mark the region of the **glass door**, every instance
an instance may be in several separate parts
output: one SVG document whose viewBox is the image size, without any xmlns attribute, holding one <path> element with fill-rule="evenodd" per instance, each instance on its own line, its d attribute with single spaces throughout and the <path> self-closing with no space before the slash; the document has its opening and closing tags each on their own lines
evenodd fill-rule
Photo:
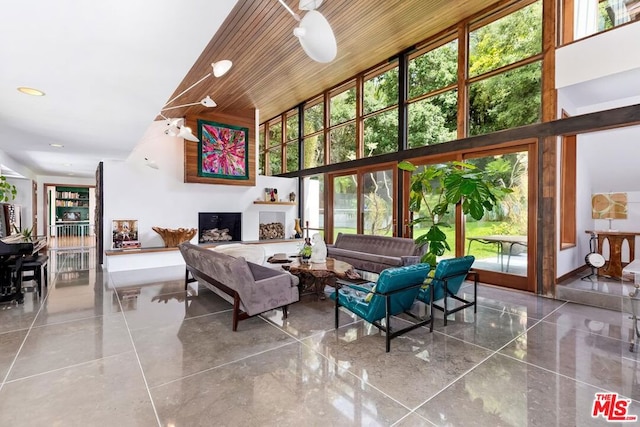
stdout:
<svg viewBox="0 0 640 427">
<path fill-rule="evenodd" d="M 333 242 L 340 232 L 348 234 L 354 234 L 358 233 L 358 174 L 352 174 L 337 176 L 332 176 L 331 180 L 333 189 L 332 208 L 332 216 Z"/>
<path fill-rule="evenodd" d="M 331 208 L 330 209 L 331 215 L 326 223 L 328 228 L 332 230 L 333 242 L 339 233 L 360 234 L 395 236 L 395 191 L 397 175 L 395 163 L 386 165 L 382 168 L 355 170 L 338 175 L 329 175 Z"/>
<path fill-rule="evenodd" d="M 455 160 L 463 160 L 486 172 L 495 185 L 511 190 L 494 211 L 487 212 L 482 220 L 477 221 L 469 216 L 463 216 L 461 207 L 450 208 L 445 218 L 435 218 L 441 224 L 440 229 L 446 236 L 446 242 L 449 247 L 437 259 L 441 259 L 472 254 L 476 259 L 472 267 L 479 272 L 481 282 L 534 292 L 536 282 L 535 277 L 536 195 L 535 191 L 537 156 L 535 141 L 529 141 L 498 149 L 463 153 L 456 157 L 424 158 L 410 161 L 419 168 L 413 174 L 418 174 L 426 168 L 435 168 Z M 404 190 L 405 217 L 403 220 L 414 239 L 428 232 L 433 223 L 433 208 L 438 202 L 440 195 L 438 179 L 434 179 L 431 183 L 430 191 L 421 205 L 420 212 L 413 214 L 409 208 L 409 185 L 411 180 L 405 177 Z M 417 218 L 427 218 L 409 229 L 408 225 L 415 216 Z"/>
<path fill-rule="evenodd" d="M 494 211 L 488 212 L 483 219 L 476 221 L 468 215 L 464 218 L 464 254 L 473 255 L 476 259 L 474 269 L 481 271 L 481 281 L 524 290 L 534 290 L 533 271 L 535 246 L 533 241 L 535 221 L 529 220 L 536 217 L 533 210 L 533 175 L 530 171 L 532 148 L 523 145 L 512 149 L 470 154 L 463 159 L 486 172 L 495 185 L 511 190 Z"/>
<path fill-rule="evenodd" d="M 361 212 L 363 227 L 362 233 L 371 235 L 392 236 L 394 233 L 394 189 L 393 170 L 388 169 L 362 173 L 362 212 Z"/>
</svg>

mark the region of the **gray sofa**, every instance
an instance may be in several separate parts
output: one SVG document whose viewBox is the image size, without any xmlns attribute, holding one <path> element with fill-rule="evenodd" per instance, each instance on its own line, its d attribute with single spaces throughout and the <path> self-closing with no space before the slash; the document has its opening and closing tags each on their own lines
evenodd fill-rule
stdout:
<svg viewBox="0 0 640 427">
<path fill-rule="evenodd" d="M 298 278 L 282 270 L 277 270 L 248 262 L 242 257 L 235 257 L 186 242 L 180 244 L 179 248 L 186 263 L 185 291 L 189 282 L 197 281 L 233 304 L 233 331 L 237 330 L 238 321 L 282 306 L 284 318 L 287 318 L 287 305 L 299 301 Z"/>
<path fill-rule="evenodd" d="M 409 238 L 390 237 L 382 236 L 339 233 L 334 244 L 326 246 L 328 257 L 344 261 L 352 265 L 357 269 L 376 273 L 380 273 L 386 268 L 410 265 L 419 263 L 422 256 L 426 250 L 426 246 L 418 248 L 413 240 Z"/>
</svg>

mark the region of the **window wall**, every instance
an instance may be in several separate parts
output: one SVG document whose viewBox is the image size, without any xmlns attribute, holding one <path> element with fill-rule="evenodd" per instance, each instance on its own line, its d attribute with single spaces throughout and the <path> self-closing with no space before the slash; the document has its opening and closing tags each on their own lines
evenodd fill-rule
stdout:
<svg viewBox="0 0 640 427">
<path fill-rule="evenodd" d="M 295 157 L 303 150 L 301 170 L 396 152 L 405 148 L 410 149 L 453 141 L 461 137 L 472 136 L 539 122 L 541 118 L 542 44 L 542 2 L 527 0 L 505 6 L 486 16 L 460 24 L 467 32 L 468 44 L 460 46 L 459 31 L 419 44 L 416 51 L 402 55 L 364 72 L 302 104 L 303 133 L 299 139 L 300 148 L 295 146 L 294 124 L 298 114 L 289 112 L 266 123 L 268 133 L 264 152 L 270 175 L 296 170 Z M 400 76 L 400 63 L 406 66 L 406 76 Z M 286 121 L 287 134 L 282 138 L 282 122 Z M 406 94 L 400 105 L 400 93 Z M 401 141 L 400 135 L 406 135 L 406 141 Z M 279 137 L 281 148 L 275 146 Z"/>
<path fill-rule="evenodd" d="M 542 1 L 526 0 L 505 5 L 484 16 L 460 23 L 458 30 L 418 44 L 415 51 L 403 54 L 361 73 L 333 88 L 300 105 L 303 132 L 298 139 L 303 154 L 301 164 L 302 170 L 374 157 L 380 155 L 437 144 L 452 142 L 451 150 L 455 150 L 455 140 L 462 137 L 484 134 L 541 121 L 542 41 Z M 330 229 L 330 236 L 342 228 L 391 230 L 383 233 L 396 233 L 387 214 L 378 219 L 365 204 L 366 199 L 372 207 L 372 200 L 388 203 L 391 197 L 384 198 L 379 190 L 389 183 L 378 176 L 369 180 L 377 191 L 370 194 L 362 171 L 333 173 L 329 184 L 336 192 L 327 196 L 333 218 L 343 218 Z M 297 114 L 289 113 L 265 123 L 267 135 L 265 149 L 269 174 L 294 170 L 295 134 L 288 133 Z M 284 167 L 271 158 L 279 155 L 275 140 L 281 137 L 280 157 L 285 157 Z M 281 126 L 286 119 L 287 132 L 281 136 Z M 465 33 L 464 44 L 459 37 L 463 28 Z"/>
</svg>

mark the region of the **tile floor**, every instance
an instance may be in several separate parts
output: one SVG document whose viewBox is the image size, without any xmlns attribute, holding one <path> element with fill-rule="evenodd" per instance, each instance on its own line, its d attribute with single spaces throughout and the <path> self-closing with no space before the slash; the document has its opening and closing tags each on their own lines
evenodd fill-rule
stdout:
<svg viewBox="0 0 640 427">
<path fill-rule="evenodd" d="M 69 260 L 78 264 L 78 255 L 60 253 L 53 257 L 50 292 L 40 300 L 29 292 L 23 305 L 0 304 L 0 426 L 257 426 L 356 425 L 377 426 L 576 426 L 611 425 L 603 417 L 591 418 L 595 392 L 616 392 L 630 400 L 629 415 L 640 415 L 640 377 L 637 354 L 628 351 L 632 325 L 629 314 L 480 285 L 477 315 L 470 309 L 450 317 L 447 327 L 437 318 L 433 334 L 422 328 L 393 340 L 390 354 L 384 352 L 384 338 L 375 328 L 342 312 L 339 330 L 333 328 L 333 303 L 308 297 L 289 308 L 289 318 L 283 320 L 279 310 L 240 323 L 238 332 L 232 333 L 230 305 L 210 291 L 193 286 L 184 293 L 182 267 L 109 274 L 89 264 L 76 272 L 66 267 Z"/>
</svg>

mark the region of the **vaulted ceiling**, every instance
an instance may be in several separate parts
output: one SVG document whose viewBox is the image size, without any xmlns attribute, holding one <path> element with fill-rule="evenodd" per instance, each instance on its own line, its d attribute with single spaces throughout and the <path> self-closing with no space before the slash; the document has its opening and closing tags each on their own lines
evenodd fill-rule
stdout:
<svg viewBox="0 0 640 427">
<path fill-rule="evenodd" d="M 116 0 L 108 2 L 48 2 L 25 0 L 3 7 L 3 23 L 0 27 L 0 57 L 4 60 L 0 70 L 0 150 L 37 174 L 92 176 L 100 159 L 125 159 L 166 102 L 210 72 L 210 62 L 229 58 L 235 66 L 222 78 L 210 77 L 176 100 L 172 105 L 197 102 L 208 94 L 216 101 L 220 110 L 259 108 L 261 120 L 270 118 L 435 34 L 496 2 L 492 0 L 325 0 L 319 8 L 334 29 L 338 48 L 337 58 L 329 64 L 317 63 L 308 58 L 291 32 L 298 23 L 277 0 L 184 0 L 178 4 L 170 1 Z M 44 97 L 30 97 L 16 92 L 18 86 L 36 87 L 47 93 Z M 171 110 L 171 117 L 200 114 L 204 106 Z M 289 6 L 298 13 L 298 1 L 286 0 Z M 52 143 L 64 145 L 62 149 L 51 148 Z"/>
<path fill-rule="evenodd" d="M 327 19 L 334 30 L 338 47 L 337 58 L 328 64 L 316 63 L 306 55 L 292 32 L 297 23 L 277 0 L 261 0 L 239 2 L 173 94 L 178 94 L 211 71 L 210 63 L 222 59 L 231 59 L 235 65 L 228 74 L 218 79 L 212 78 L 206 80 L 178 99 L 173 105 L 196 102 L 208 95 L 216 101 L 220 110 L 259 108 L 261 120 L 266 120 L 335 85 L 450 27 L 496 2 L 495 0 L 449 0 L 388 0 L 382 1 L 360 0 L 325 0 L 318 9 Z M 199 105 L 170 111 L 173 116 L 196 115 L 205 108 Z M 297 2 L 289 0 L 289 6 L 297 12 Z"/>
</svg>

